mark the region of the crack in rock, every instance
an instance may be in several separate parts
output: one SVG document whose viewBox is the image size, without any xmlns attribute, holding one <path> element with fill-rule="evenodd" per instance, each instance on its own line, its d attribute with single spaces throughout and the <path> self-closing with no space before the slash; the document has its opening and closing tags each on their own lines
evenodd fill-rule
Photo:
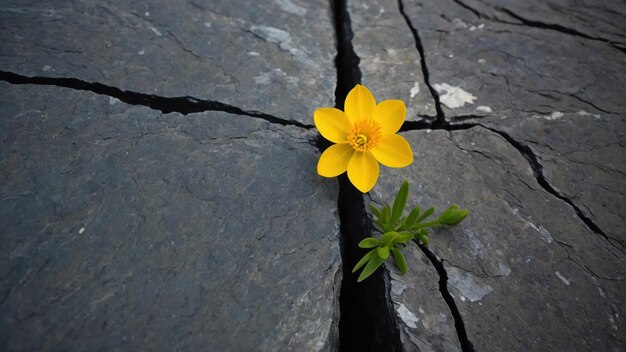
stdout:
<svg viewBox="0 0 626 352">
<path fill-rule="evenodd" d="M 565 202 L 572 207 L 579 219 L 591 230 L 595 233 L 601 236 L 613 247 L 621 252 L 624 252 L 624 243 L 617 239 L 610 236 L 597 225 L 592 219 L 585 215 L 581 208 L 574 204 L 572 200 L 560 192 L 550 184 L 543 173 L 543 167 L 538 158 L 529 146 L 518 141 L 507 133 L 479 123 L 472 123 L 450 124 L 446 121 L 442 126 L 437 126 L 433 123 L 430 124 L 421 122 L 405 122 L 400 130 L 404 132 L 408 131 L 423 130 L 443 130 L 450 131 L 471 129 L 475 127 L 481 127 L 499 135 L 503 138 L 521 154 L 528 162 L 538 184 L 546 191 L 555 197 Z M 470 118 L 474 115 L 470 115 L 461 118 Z"/>
<path fill-rule="evenodd" d="M 615 42 L 602 38 L 589 35 L 571 28 L 566 27 L 558 24 L 548 23 L 543 22 L 526 18 L 518 14 L 507 8 L 499 6 L 490 6 L 495 10 L 512 18 L 520 22 L 515 22 L 504 20 L 498 17 L 491 16 L 484 13 L 466 3 L 461 0 L 453 0 L 456 4 L 473 13 L 476 17 L 498 23 L 519 26 L 523 26 L 541 29 L 549 30 L 569 35 L 595 41 L 603 42 L 620 51 L 626 54 L 626 48 L 620 47 L 619 44 L 623 45 L 624 43 Z"/>
<path fill-rule="evenodd" d="M 420 56 L 420 64 L 424 81 L 427 86 L 430 93 L 433 98 L 437 115 L 435 121 L 431 123 L 431 126 L 441 126 L 445 125 L 445 116 L 441 105 L 439 93 L 430 83 L 430 74 L 427 66 L 423 44 L 417 30 L 404 10 L 404 5 L 402 0 L 398 0 L 399 11 L 404 19 L 412 34 L 415 42 L 415 46 Z"/>
<path fill-rule="evenodd" d="M 339 191 L 338 204 L 341 232 L 340 246 L 342 254 L 343 276 L 340 297 L 339 351 L 402 351 L 400 333 L 395 322 L 394 306 L 390 294 L 390 286 L 387 271 L 379 270 L 363 282 L 357 284 L 355 274 L 351 273 L 352 268 L 360 258 L 362 254 L 357 244 L 373 230 L 365 210 L 363 194 L 352 185 L 345 174 L 339 177 Z M 337 54 L 335 60 L 337 72 L 337 83 L 335 93 L 335 107 L 342 109 L 347 94 L 355 85 L 361 82 L 360 59 L 356 54 L 352 45 L 353 34 L 346 0 L 331 0 L 331 9 L 334 17 L 337 45 Z M 318 148 L 322 152 L 331 144 L 320 136 L 318 140 Z"/>
<path fill-rule="evenodd" d="M 235 106 L 216 101 L 198 99 L 190 96 L 180 97 L 164 97 L 129 91 L 124 91 L 118 88 L 109 86 L 95 82 L 88 82 L 74 78 L 57 78 L 36 76 L 30 77 L 4 71 L 0 71 L 0 81 L 4 81 L 12 84 L 22 84 L 49 85 L 87 91 L 115 98 L 127 104 L 145 106 L 166 113 L 178 112 L 184 115 L 208 111 L 219 111 L 237 115 L 247 116 L 262 119 L 271 123 L 286 126 L 293 126 L 311 130 L 314 126 L 301 123 L 297 121 L 278 117 L 257 111 L 247 111 Z"/>
<path fill-rule="evenodd" d="M 444 300 L 448 306 L 453 317 L 454 318 L 455 326 L 461 347 L 462 351 L 467 352 L 473 352 L 474 350 L 472 343 L 468 338 L 464 323 L 462 317 L 454 300 L 448 289 L 448 277 L 447 272 L 443 264 L 443 260 L 439 261 L 436 255 L 431 252 L 428 248 L 416 241 L 415 242 L 435 268 L 440 278 L 439 281 L 439 290 Z"/>
</svg>

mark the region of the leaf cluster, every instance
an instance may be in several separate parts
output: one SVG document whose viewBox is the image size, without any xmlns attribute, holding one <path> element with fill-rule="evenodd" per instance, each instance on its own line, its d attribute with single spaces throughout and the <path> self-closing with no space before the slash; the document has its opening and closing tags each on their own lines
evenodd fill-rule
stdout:
<svg viewBox="0 0 626 352">
<path fill-rule="evenodd" d="M 419 206 L 414 207 L 407 216 L 403 216 L 405 209 L 409 191 L 409 182 L 404 181 L 397 194 L 392 207 L 387 204 L 380 208 L 370 204 L 371 211 L 374 216 L 374 224 L 382 234 L 381 238 L 370 237 L 361 241 L 357 246 L 371 250 L 354 266 L 353 273 L 365 266 L 357 281 L 361 282 L 375 272 L 391 254 L 398 269 L 405 275 L 408 271 L 405 258 L 401 250 L 407 242 L 415 239 L 427 246 L 429 242 L 428 228 L 443 225 L 456 225 L 465 219 L 469 213 L 467 209 L 460 209 L 458 205 L 453 205 L 445 210 L 434 220 L 426 221 L 436 210 L 431 207 L 422 212 Z"/>
</svg>

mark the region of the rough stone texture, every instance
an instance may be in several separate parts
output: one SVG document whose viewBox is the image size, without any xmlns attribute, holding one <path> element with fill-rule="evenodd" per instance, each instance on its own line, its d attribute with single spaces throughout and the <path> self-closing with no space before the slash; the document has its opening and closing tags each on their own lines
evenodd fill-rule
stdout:
<svg viewBox="0 0 626 352">
<path fill-rule="evenodd" d="M 431 84 L 440 90 L 446 116 L 452 119 L 457 116 L 474 115 L 501 115 L 516 111 L 527 119 L 538 113 L 548 114 L 556 110 L 575 113 L 582 109 L 591 113 L 604 112 L 625 113 L 626 109 L 623 99 L 622 83 L 626 77 L 626 63 L 621 52 L 608 44 L 550 30 L 522 25 L 508 24 L 477 17 L 469 10 L 450 0 L 438 2 L 406 2 L 405 9 L 413 24 L 418 30 L 424 45 Z M 479 106 L 489 107 L 493 113 L 487 111 Z"/>
<path fill-rule="evenodd" d="M 513 0 L 459 0 L 459 2 L 476 9 L 486 8 L 487 13 L 492 12 L 491 17 L 496 20 L 517 23 L 536 22 L 540 25 L 556 27 L 560 30 L 567 30 L 580 33 L 579 35 L 589 37 L 601 41 L 606 41 L 622 49 L 626 48 L 624 17 L 626 13 L 626 3 L 618 1 L 607 1 L 601 2 L 590 0 L 530 0 L 522 2 Z"/>
<path fill-rule="evenodd" d="M 557 24 L 567 27 L 564 21 L 571 18 L 573 29 L 586 35 L 600 37 L 605 25 L 614 28 L 602 38 L 613 41 L 626 37 L 626 29 L 617 18 L 623 17 L 616 8 L 625 6 L 613 3 L 586 5 L 576 1 L 525 2 L 493 1 L 492 5 L 470 0 L 406 3 L 406 11 L 419 32 L 424 43 L 431 82 L 439 90 L 445 113 L 451 123 L 478 123 L 504 132 L 532 150 L 537 157 L 547 181 L 555 190 L 570 200 L 623 251 L 626 244 L 626 224 L 623 215 L 626 211 L 626 177 L 626 160 L 622 157 L 626 131 L 626 107 L 623 84 L 626 79 L 626 61 L 622 52 L 609 43 L 565 33 L 560 29 L 541 28 L 539 24 L 515 23 L 505 17 L 507 7 L 527 20 Z M 583 23 L 578 15 L 582 9 L 588 15 Z"/>
<path fill-rule="evenodd" d="M 507 351 L 551 350 L 584 351 L 598 350 L 621 351 L 626 345 L 623 332 L 625 328 L 623 291 L 626 287 L 626 255 L 605 239 L 592 231 L 578 218 L 571 207 L 538 185 L 526 159 L 504 139 L 497 134 L 481 127 L 475 127 L 468 130 L 454 131 L 412 131 L 404 134 L 413 147 L 416 160 L 410 167 L 389 172 L 378 183 L 371 195 L 374 202 L 388 201 L 404 179 L 411 181 L 409 205 L 434 206 L 440 211 L 454 203 L 471 210 L 470 216 L 460 225 L 451 229 L 439 228 L 431 236 L 430 249 L 443 260 L 449 277 L 448 285 L 463 318 L 470 340 L 478 351 L 501 351 L 505 345 Z M 414 263 L 409 269 L 416 272 L 406 278 L 414 286 L 395 299 L 412 304 L 412 313 L 419 317 L 421 312 L 414 311 L 425 304 L 425 298 L 433 294 L 432 283 L 422 286 L 413 277 L 429 270 L 418 266 L 424 262 L 419 251 L 412 249 L 405 251 Z M 402 327 L 418 340 L 423 334 L 433 334 L 427 329 L 413 330 Z M 427 302 L 445 315 L 449 312 L 443 303 Z M 447 350 L 441 346 L 427 345 L 419 350 Z M 452 323 L 449 317 L 439 324 L 439 329 L 444 330 Z"/>
<path fill-rule="evenodd" d="M 356 53 L 360 58 L 360 68 L 362 75 L 362 83 L 372 91 L 378 101 L 389 99 L 401 99 L 407 104 L 407 121 L 428 120 L 428 116 L 436 115 L 435 106 L 424 80 L 420 63 L 420 55 L 416 47 L 415 40 L 395 1 L 374 0 L 365 2 L 349 0 L 348 4 L 354 36 L 352 42 Z"/>
<path fill-rule="evenodd" d="M 385 264 L 390 273 L 391 291 L 391 297 L 395 309 L 397 326 L 401 333 L 401 338 L 404 349 L 408 352 L 445 351 L 460 351 L 457 335 L 454 324 L 454 320 L 447 306 L 440 296 L 438 283 L 439 277 L 435 269 L 417 246 L 411 244 L 403 250 L 410 271 L 404 276 L 391 262 Z"/>
<path fill-rule="evenodd" d="M 110 85 L 121 89 L 162 96 L 192 96 L 199 99 L 216 100 L 248 110 L 256 110 L 312 125 L 312 112 L 318 106 L 333 106 L 336 77 L 334 64 L 335 46 L 329 5 L 326 1 L 272 0 L 248 2 L 243 7 L 239 2 L 198 0 L 192 1 L 173 0 L 161 1 L 18 1 L 6 0 L 0 6 L 0 70 L 31 76 L 68 77 Z"/>
<path fill-rule="evenodd" d="M 104 96 L 55 87 L 13 86 L 3 83 L 0 87 L 0 181 L 0 223 L 3 244 L 0 248 L 0 349 L 6 351 L 45 351 L 146 350 L 313 351 L 330 350 L 336 346 L 337 302 L 341 277 L 336 210 L 337 188 L 335 180 L 320 179 L 313 170 L 319 154 L 311 142 L 315 135 L 297 128 L 273 125 L 257 119 L 215 112 L 188 115 L 162 114 L 146 108 L 129 106 Z"/>
</svg>

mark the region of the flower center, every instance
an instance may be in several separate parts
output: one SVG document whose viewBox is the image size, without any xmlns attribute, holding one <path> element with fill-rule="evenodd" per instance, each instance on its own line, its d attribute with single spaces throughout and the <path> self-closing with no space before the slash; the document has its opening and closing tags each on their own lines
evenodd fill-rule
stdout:
<svg viewBox="0 0 626 352">
<path fill-rule="evenodd" d="M 362 134 L 359 134 L 356 138 L 356 145 L 360 147 L 364 147 L 367 143 L 367 136 Z"/>
<path fill-rule="evenodd" d="M 357 120 L 348 134 L 348 140 L 350 144 L 356 151 L 363 152 L 368 152 L 380 141 L 381 133 L 381 126 L 375 121 L 371 119 Z"/>
</svg>

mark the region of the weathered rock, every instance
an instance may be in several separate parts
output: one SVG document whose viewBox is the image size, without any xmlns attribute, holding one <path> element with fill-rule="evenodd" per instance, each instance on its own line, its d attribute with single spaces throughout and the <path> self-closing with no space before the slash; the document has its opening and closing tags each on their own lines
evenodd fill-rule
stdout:
<svg viewBox="0 0 626 352">
<path fill-rule="evenodd" d="M 0 84 L 0 143 L 0 223 L 3 244 L 0 249 L 0 345 L 4 351 L 47 350 L 87 351 L 94 350 L 158 350 L 307 351 L 332 350 L 337 344 L 338 298 L 341 276 L 336 211 L 337 181 L 320 179 L 314 171 L 319 152 L 310 142 L 316 136 L 299 128 L 273 125 L 258 119 L 215 112 L 186 115 L 163 114 L 141 107 L 133 107 L 103 96 L 55 87 L 15 86 Z"/>
<path fill-rule="evenodd" d="M 621 52 L 609 43 L 563 32 L 560 28 L 542 28 L 539 24 L 506 23 L 511 19 L 502 19 L 503 8 L 509 6 L 526 18 L 549 22 L 546 16 L 553 16 L 556 25 L 579 5 L 589 14 L 587 28 L 576 27 L 577 31 L 595 35 L 592 29 L 605 25 L 613 26 L 615 32 L 626 36 L 626 29 L 611 25 L 616 15 L 609 4 L 587 7 L 569 2 L 550 2 L 540 6 L 554 7 L 549 11 L 540 10 L 537 2 L 491 1 L 498 4 L 491 6 L 463 0 L 455 1 L 407 3 L 405 9 L 424 42 L 431 83 L 438 90 L 445 113 L 451 123 L 477 123 L 504 132 L 536 154 L 542 173 L 550 187 L 575 205 L 583 217 L 587 218 L 623 252 L 626 245 L 626 224 L 623 219 L 626 208 L 626 177 L 626 160 L 621 156 L 626 138 L 626 108 L 623 85 L 626 78 L 626 63 Z M 606 18 L 604 25 L 596 18 Z"/>
<path fill-rule="evenodd" d="M 477 11 L 486 11 L 480 15 L 489 14 L 492 20 L 517 23 L 546 28 L 567 33 L 589 39 L 608 42 L 617 47 L 622 49 L 626 48 L 626 41 L 623 36 L 626 29 L 623 21 L 626 10 L 626 4 L 622 2 L 598 2 L 590 0 L 551 0 L 547 1 L 531 0 L 522 2 L 511 0 L 458 0 L 457 2 Z"/>
<path fill-rule="evenodd" d="M 626 63 L 622 59 L 623 53 L 606 43 L 587 39 L 551 30 L 514 24 L 509 24 L 478 17 L 469 10 L 452 1 L 434 2 L 412 2 L 405 4 L 405 11 L 419 32 L 427 55 L 426 60 L 430 75 L 430 83 L 439 91 L 446 116 L 452 119 L 466 115 L 499 116 L 514 111 L 528 118 L 539 113 L 550 113 L 556 111 L 575 113 L 579 110 L 622 113 L 626 112 L 626 106 L 623 102 L 622 83 L 626 76 Z"/>
<path fill-rule="evenodd" d="M 329 3 L 325 1 L 278 0 L 246 3 L 244 7 L 240 3 L 227 1 L 183 1 L 170 0 L 162 2 L 140 1 L 33 1 L 3 1 L 0 7 L 0 70 L 31 76 L 74 78 L 110 85 L 121 89 L 162 96 L 192 96 L 199 99 L 216 100 L 248 110 L 258 110 L 287 119 L 312 124 L 312 112 L 318 106 L 333 106 L 336 75 L 333 61 L 335 49 Z M 304 98 L 308 104 L 301 104 Z"/>
<path fill-rule="evenodd" d="M 439 212 L 454 203 L 470 210 L 470 216 L 457 227 L 436 229 L 431 235 L 430 250 L 443 260 L 447 271 L 449 289 L 459 307 L 470 340 L 478 351 L 579 350 L 621 351 L 625 346 L 623 330 L 625 326 L 623 291 L 626 287 L 626 255 L 603 237 L 590 230 L 567 203 L 547 192 L 538 184 L 526 159 L 501 136 L 479 126 L 467 130 L 453 131 L 412 131 L 404 134 L 413 147 L 416 161 L 409 167 L 388 172 L 378 182 L 371 195 L 373 202 L 389 202 L 404 179 L 410 182 L 409 206 L 436 207 Z M 449 331 L 453 324 L 446 306 L 430 298 L 434 293 L 432 268 L 427 268 L 420 252 L 410 248 L 404 251 L 412 262 L 405 282 L 413 284 L 393 299 L 404 304 L 416 317 L 421 318 L 419 309 L 427 305 L 432 312 L 440 311 L 443 318 L 436 326 L 440 331 Z M 446 334 L 438 334 L 417 321 L 417 329 L 411 329 L 406 322 L 400 326 L 418 341 L 435 341 Z M 420 350 L 447 350 L 434 344 L 419 346 Z"/>
<path fill-rule="evenodd" d="M 390 262 L 385 264 L 390 273 L 391 291 L 391 296 L 395 309 L 397 326 L 401 333 L 401 338 L 404 349 L 408 352 L 417 351 L 421 352 L 432 351 L 461 351 L 457 334 L 454 325 L 454 320 L 440 294 L 438 285 L 439 277 L 435 269 L 417 246 L 411 244 L 403 250 L 407 264 L 410 269 L 406 275 L 402 275 L 398 269 Z"/>
<path fill-rule="evenodd" d="M 375 0 L 365 2 L 349 0 L 348 4 L 354 36 L 352 42 L 355 52 L 360 58 L 359 67 L 361 71 L 363 84 L 371 90 L 378 101 L 389 99 L 399 99 L 405 101 L 407 108 L 407 121 L 413 121 L 424 120 L 436 115 L 435 106 L 428 88 L 425 83 L 420 62 L 420 55 L 416 47 L 415 40 L 396 3 L 392 1 Z"/>
</svg>

